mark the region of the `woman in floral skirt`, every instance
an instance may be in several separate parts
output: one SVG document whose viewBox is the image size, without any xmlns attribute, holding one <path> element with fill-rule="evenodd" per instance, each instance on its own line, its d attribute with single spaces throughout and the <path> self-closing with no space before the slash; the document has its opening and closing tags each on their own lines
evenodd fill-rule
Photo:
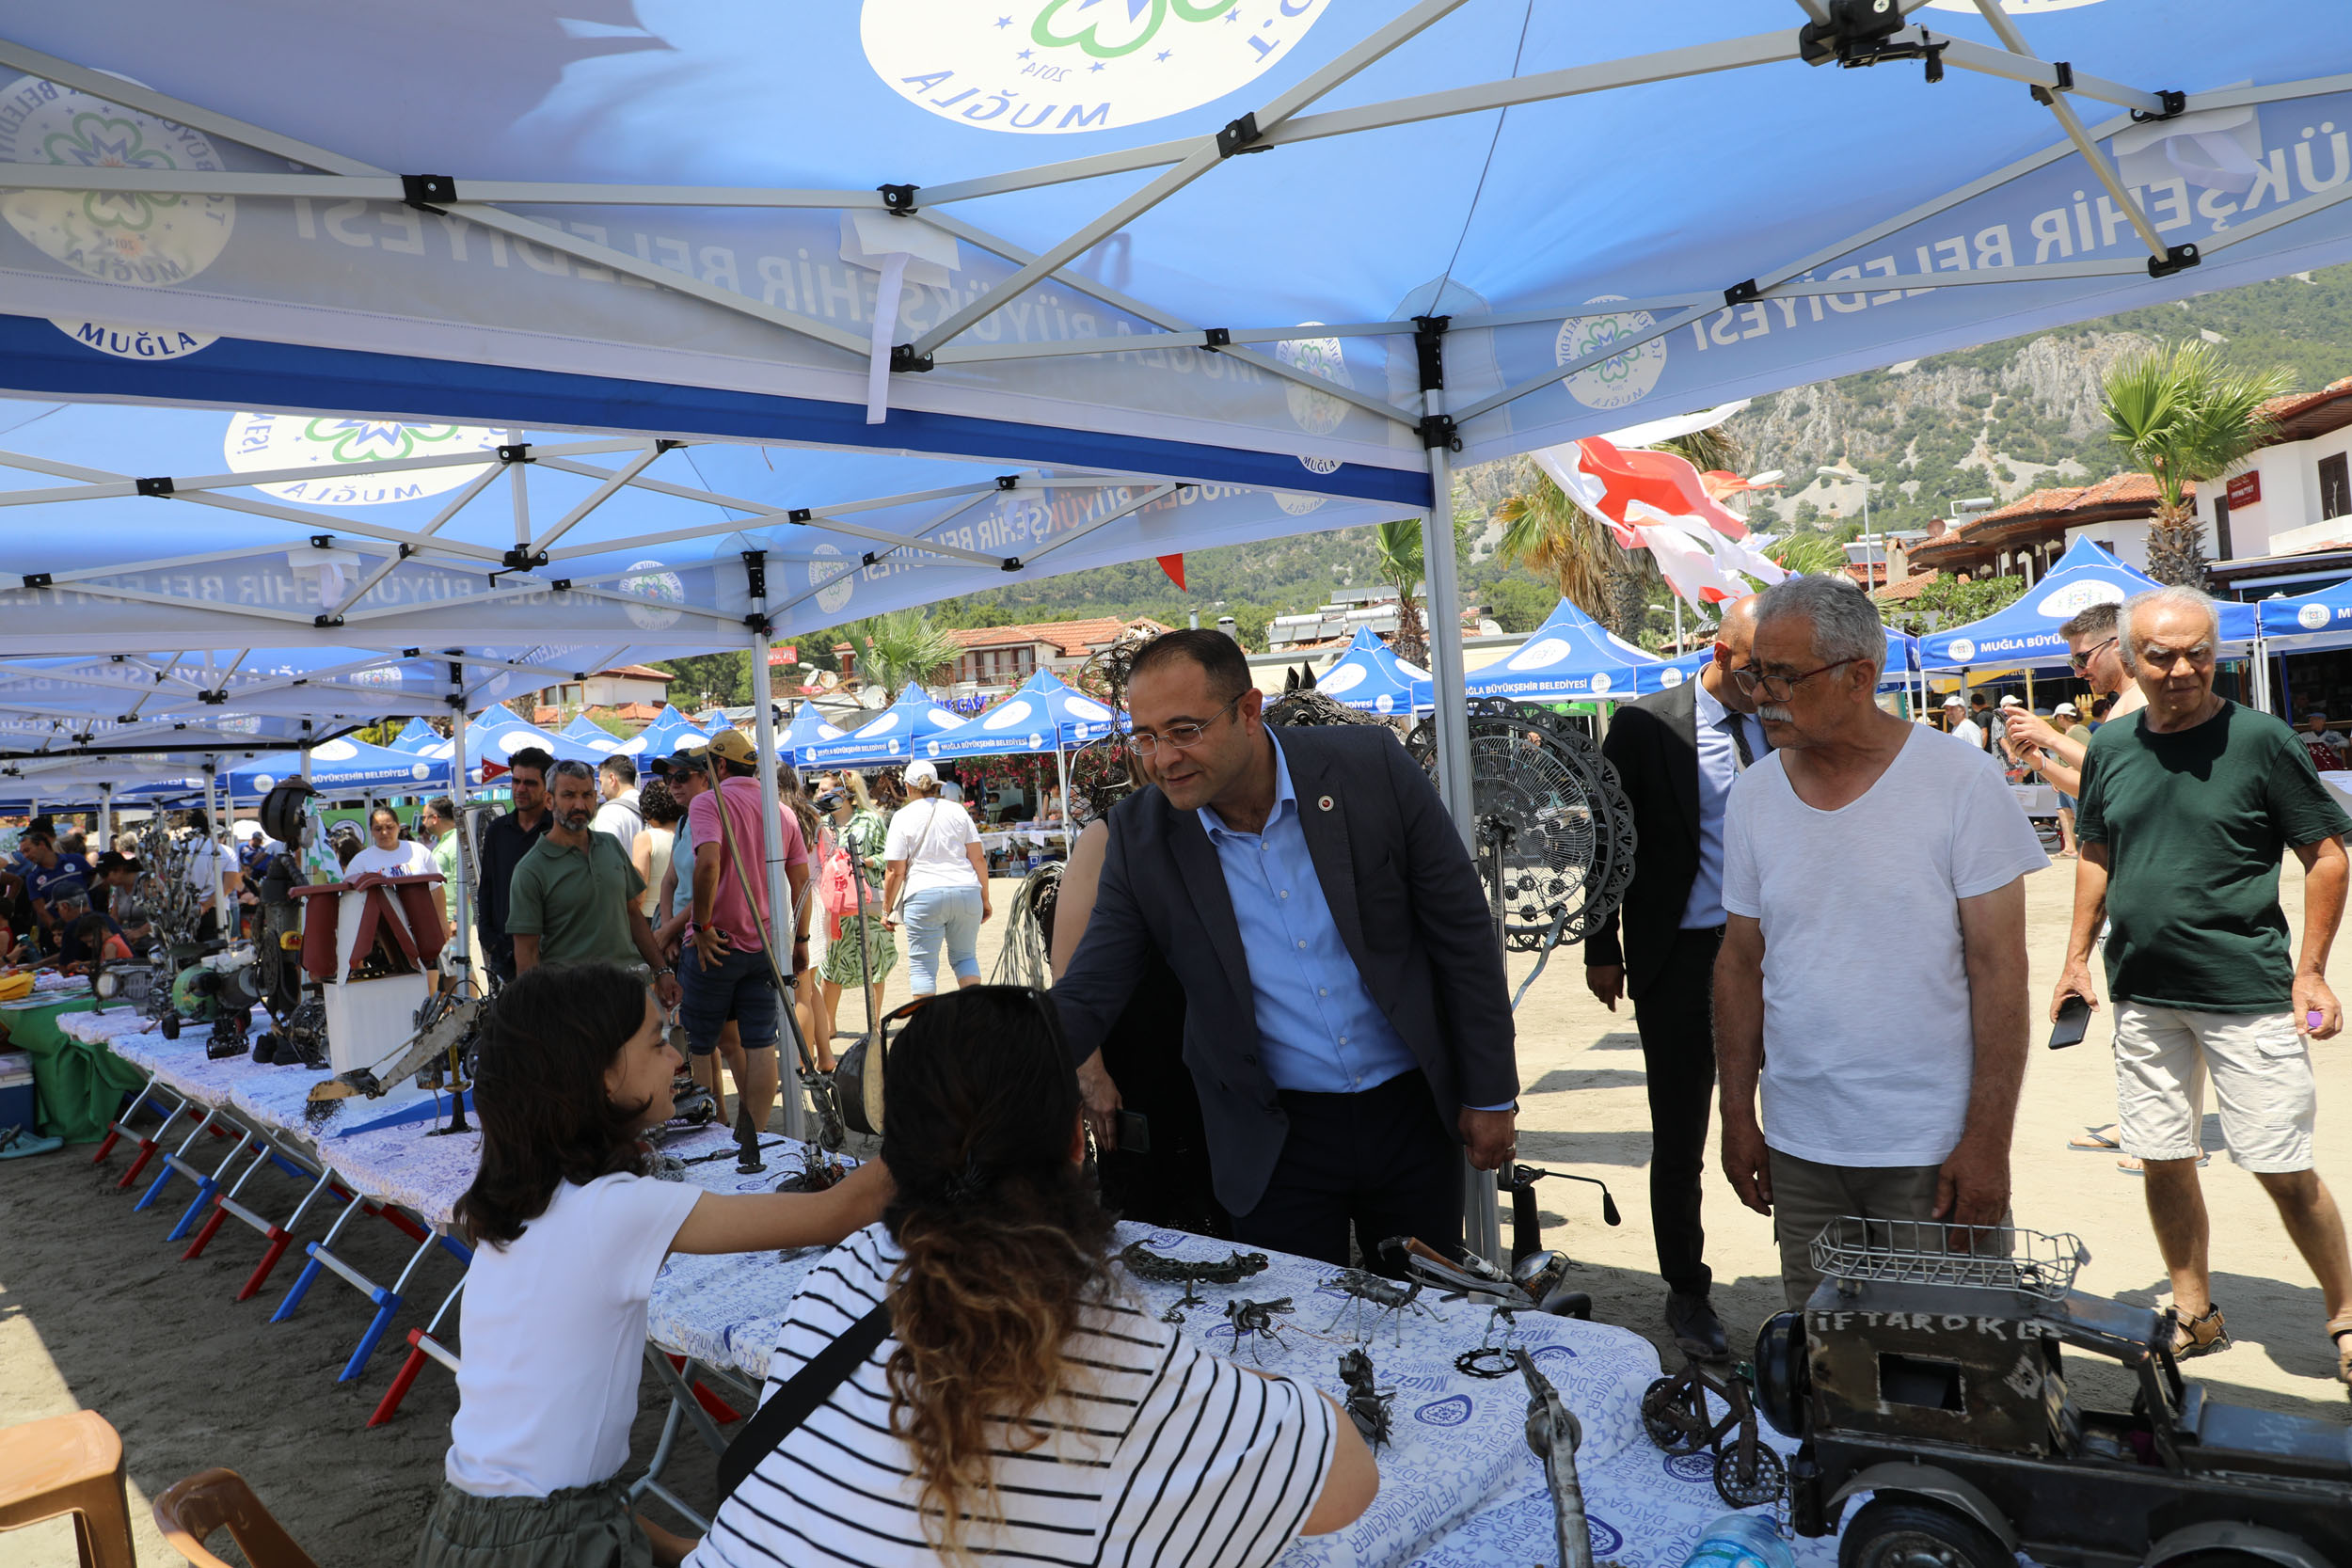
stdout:
<svg viewBox="0 0 2352 1568">
<path fill-rule="evenodd" d="M 827 912 L 827 946 L 822 963 L 818 1012 L 818 1035 L 829 1055 L 839 1000 L 846 988 L 864 988 L 866 954 L 870 951 L 874 965 L 873 979 L 878 991 L 898 958 L 894 934 L 884 924 L 882 890 L 888 821 L 872 801 L 863 777 L 854 771 L 842 770 L 831 790 L 820 790 L 814 802 L 828 813 L 833 841 L 848 855 L 854 874 L 865 879 L 865 941 L 861 942 L 854 888 L 846 913 Z"/>
</svg>

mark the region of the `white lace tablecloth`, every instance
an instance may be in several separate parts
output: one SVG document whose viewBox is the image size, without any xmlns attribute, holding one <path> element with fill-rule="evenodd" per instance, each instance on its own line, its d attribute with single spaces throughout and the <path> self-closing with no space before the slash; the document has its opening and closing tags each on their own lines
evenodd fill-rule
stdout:
<svg viewBox="0 0 2352 1568">
<path fill-rule="evenodd" d="M 153 1024 L 128 1004 L 117 1003 L 109 1010 L 60 1014 L 56 1022 L 60 1034 L 86 1043 L 107 1044 L 120 1037 L 150 1032 Z"/>
</svg>

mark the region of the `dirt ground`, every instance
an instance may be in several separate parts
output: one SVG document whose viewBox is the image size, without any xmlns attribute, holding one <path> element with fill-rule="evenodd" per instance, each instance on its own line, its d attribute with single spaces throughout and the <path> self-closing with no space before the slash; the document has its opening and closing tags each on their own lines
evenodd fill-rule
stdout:
<svg viewBox="0 0 2352 1568">
<path fill-rule="evenodd" d="M 214 1464 L 237 1468 L 312 1554 L 342 1568 L 385 1568 L 412 1561 L 416 1530 L 437 1481 L 455 1389 L 445 1372 L 429 1366 L 394 1421 L 372 1432 L 363 1424 L 397 1367 L 415 1309 L 403 1316 L 362 1379 L 345 1386 L 333 1381 L 366 1318 L 351 1291 L 325 1279 L 291 1323 L 266 1323 L 294 1262 L 252 1303 L 230 1299 L 257 1257 L 257 1238 L 232 1226 L 195 1262 L 161 1241 L 177 1206 L 133 1213 L 134 1194 L 114 1190 L 125 1155 L 93 1169 L 87 1148 L 0 1165 L 0 1427 L 87 1407 L 102 1412 L 124 1433 L 141 1560 L 177 1561 L 147 1517 L 148 1499 L 179 1478 Z M 1581 954 L 1564 951 L 1545 972 L 1519 1012 L 1523 1157 L 1607 1180 L 1625 1217 L 1621 1227 L 1603 1227 L 1596 1196 L 1564 1183 L 1544 1189 L 1548 1242 L 1571 1253 L 1599 1318 L 1663 1340 L 1645 1174 L 1649 1147 L 1642 1060 L 1629 1012 L 1608 1013 L 1582 989 Z M 2139 1179 L 2118 1172 L 2113 1156 L 2069 1151 L 2068 1136 L 2113 1113 L 2106 1010 L 2082 1047 L 2055 1053 L 2035 1045 L 2014 1149 L 2015 1213 L 2020 1225 L 2079 1234 L 2094 1255 L 2081 1287 L 2131 1302 L 2160 1303 L 2166 1285 L 2148 1230 Z M 2215 1233 L 2216 1292 L 2238 1344 L 2189 1369 L 2223 1398 L 2343 1420 L 2346 1399 L 2333 1383 L 2319 1296 L 2260 1188 L 2220 1155 L 2205 1173 Z M 1719 1307 L 1739 1346 L 1780 1303 L 1770 1222 L 1740 1208 L 1718 1175 L 1709 1177 L 1707 1217 Z M 2074 866 L 2063 861 L 2028 881 L 2031 988 L 2042 998 L 2059 964 Z M 1836 955 L 1862 991 L 1883 996 L 1890 1031 L 1902 1029 L 1903 952 L 1893 940 L 1883 953 Z M 72 1563 L 70 1529 L 56 1523 L 0 1536 L 0 1566 Z M 2352 1037 L 2316 1050 L 2323 1106 L 2331 1113 L 2352 1097 Z M 356 1231 L 356 1260 L 381 1278 L 395 1274 L 408 1243 L 387 1225 Z M 2352 1191 L 2352 1148 L 2323 1117 L 2319 1168 L 2339 1193 Z M 2120 1377 L 2070 1355 L 2078 1399 L 2122 1403 L 2129 1392 Z M 709 1502 L 711 1463 L 689 1446 L 671 1476 L 690 1501 Z M 651 1454 L 662 1407 L 648 1386 L 635 1436 L 634 1464 Z M 410 1301 L 437 1302 L 453 1278 L 446 1259 L 427 1262 Z M 2284 898 L 2300 913 L 2300 872 L 2288 866 Z M 992 964 L 1002 919 L 985 927 L 984 958 Z M 905 995 L 901 963 L 884 1006 Z M 845 998 L 844 1026 L 858 1021 L 857 1002 Z M 2219 1148 L 2217 1124 L 2207 1117 L 2206 1146 Z M 1513 959 L 1515 986 L 1532 959 Z"/>
</svg>

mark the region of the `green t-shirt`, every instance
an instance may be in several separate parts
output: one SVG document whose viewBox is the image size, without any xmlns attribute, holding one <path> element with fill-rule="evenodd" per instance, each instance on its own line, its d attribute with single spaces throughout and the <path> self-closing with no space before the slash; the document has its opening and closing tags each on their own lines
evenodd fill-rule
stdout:
<svg viewBox="0 0 2352 1568">
<path fill-rule="evenodd" d="M 629 911 L 644 885 L 615 836 L 591 830 L 587 852 L 558 846 L 551 834 L 540 836 L 512 873 L 506 930 L 511 935 L 537 935 L 540 963 L 610 962 L 628 966 L 644 962 L 632 938 Z"/>
<path fill-rule="evenodd" d="M 2106 967 L 2112 997 L 2154 1006 L 2226 1013 L 2278 1013 L 2290 1008 L 2293 970 L 2285 914 L 2278 901 L 2280 866 L 2285 850 L 2352 832 L 2352 822 L 2317 774 L 2293 729 L 2277 718 L 2226 701 L 2217 716 L 2186 731 L 2161 735 L 2147 729 L 2145 711 L 2105 724 L 2089 744 L 2075 824 L 2080 841 L 2106 845 L 2108 859 Z"/>
</svg>

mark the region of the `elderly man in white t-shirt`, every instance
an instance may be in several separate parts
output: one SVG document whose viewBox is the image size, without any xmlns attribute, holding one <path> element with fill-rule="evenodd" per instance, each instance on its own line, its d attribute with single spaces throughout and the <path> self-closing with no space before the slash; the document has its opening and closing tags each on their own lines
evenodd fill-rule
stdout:
<svg viewBox="0 0 2352 1568">
<path fill-rule="evenodd" d="M 2011 1126 L 2028 1043 L 2023 876 L 2049 863 L 1994 761 L 1964 741 L 1901 721 L 1875 703 L 1885 641 L 1876 605 L 1838 578 L 1793 577 L 1760 596 L 1752 665 L 1735 675 L 1754 697 L 1774 751 L 1742 773 L 1726 808 L 1723 899 L 1728 921 L 1714 976 L 1724 1169 L 1743 1203 L 1774 1218 L 1788 1304 L 1801 1307 L 1820 1281 L 1808 1250 L 1822 1227 L 1842 1216 L 1998 1226 L 2009 1210 Z"/>
</svg>

